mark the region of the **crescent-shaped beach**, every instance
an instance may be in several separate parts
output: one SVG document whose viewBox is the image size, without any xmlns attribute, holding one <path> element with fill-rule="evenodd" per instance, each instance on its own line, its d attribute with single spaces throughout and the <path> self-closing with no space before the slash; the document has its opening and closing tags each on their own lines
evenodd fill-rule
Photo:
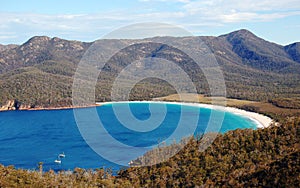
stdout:
<svg viewBox="0 0 300 188">
<path fill-rule="evenodd" d="M 124 103 L 131 102 L 138 103 L 136 102 L 152 103 L 156 103 L 173 104 L 184 105 L 202 108 L 207 108 L 216 110 L 220 110 L 222 111 L 231 113 L 243 116 L 250 119 L 256 123 L 257 124 L 257 128 L 266 128 L 271 125 L 274 121 L 269 117 L 259 113 L 253 112 L 248 111 L 233 107 L 229 107 L 216 105 L 207 104 L 199 103 L 177 102 L 159 101 L 120 101 L 116 102 L 98 102 L 95 104 L 100 105 L 116 103 Z"/>
</svg>

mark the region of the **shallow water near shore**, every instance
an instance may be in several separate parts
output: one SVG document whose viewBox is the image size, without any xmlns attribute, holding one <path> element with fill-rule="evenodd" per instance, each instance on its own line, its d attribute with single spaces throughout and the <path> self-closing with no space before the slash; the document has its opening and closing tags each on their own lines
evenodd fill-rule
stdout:
<svg viewBox="0 0 300 188">
<path fill-rule="evenodd" d="M 63 110 L 18 111 L 0 112 L 0 163 L 6 165 L 13 165 L 18 168 L 31 169 L 36 169 L 38 162 L 43 162 L 44 170 L 52 169 L 56 171 L 73 169 L 76 167 L 93 169 L 102 167 L 117 170 L 123 167 L 103 158 L 90 148 L 81 135 L 76 123 L 72 109 L 65 109 Z M 192 130 L 191 134 L 200 134 L 204 132 L 208 122 L 212 110 L 207 108 L 174 104 L 152 104 L 158 110 L 151 114 L 149 108 L 149 103 L 145 102 L 131 103 L 129 105 L 135 118 L 143 121 L 153 117 L 155 120 L 155 113 L 160 114 L 160 108 L 166 107 L 166 114 L 160 125 L 151 131 L 144 132 L 134 131 L 122 125 L 119 120 L 115 115 L 112 106 L 122 109 L 125 103 L 114 104 L 110 103 L 95 107 L 100 117 L 102 123 L 106 131 L 102 134 L 109 134 L 120 143 L 134 147 L 153 147 L 158 143 L 167 138 L 174 133 L 180 119 L 180 115 L 186 119 L 191 119 L 200 116 L 195 130 L 192 129 L 188 122 L 186 122 L 186 129 L 181 135 L 177 135 L 177 141 L 186 136 Z M 257 125 L 253 120 L 233 113 L 226 112 L 225 117 L 220 131 L 221 133 L 239 128 L 243 129 L 246 128 L 256 129 Z M 120 161 L 124 160 L 126 153 L 122 152 L 113 146 L 99 134 L 99 140 L 111 156 L 118 157 Z M 55 164 L 53 160 L 57 159 L 58 154 L 63 152 L 67 156 L 61 159 L 62 164 Z M 131 156 L 139 157 L 140 153 L 132 151 Z M 88 112 L 92 108 L 83 108 L 78 110 Z M 152 125 L 144 124 L 148 126 Z"/>
</svg>

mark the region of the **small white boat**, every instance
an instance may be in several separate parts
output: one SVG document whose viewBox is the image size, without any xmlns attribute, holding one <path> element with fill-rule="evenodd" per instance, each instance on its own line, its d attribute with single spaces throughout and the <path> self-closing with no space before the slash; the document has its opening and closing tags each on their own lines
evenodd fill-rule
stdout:
<svg viewBox="0 0 300 188">
<path fill-rule="evenodd" d="M 57 164 L 61 164 L 61 160 L 60 159 L 56 159 L 54 162 Z"/>
<path fill-rule="evenodd" d="M 59 155 L 60 158 L 65 158 L 65 156 L 64 152 L 60 154 Z"/>
<path fill-rule="evenodd" d="M 57 158 L 54 162 L 57 164 L 61 164 L 62 163 L 61 158 L 64 158 L 65 156 L 64 152 L 62 153 L 60 153 Z"/>
</svg>

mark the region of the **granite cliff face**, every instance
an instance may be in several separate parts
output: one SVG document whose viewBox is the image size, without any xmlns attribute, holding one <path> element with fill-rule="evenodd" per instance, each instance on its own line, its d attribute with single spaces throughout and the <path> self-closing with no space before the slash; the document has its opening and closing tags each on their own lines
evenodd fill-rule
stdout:
<svg viewBox="0 0 300 188">
<path fill-rule="evenodd" d="M 8 100 L 7 103 L 0 108 L 0 111 L 13 110 L 18 110 L 20 108 L 21 104 L 22 103 L 20 103 L 16 100 Z"/>
<path fill-rule="evenodd" d="M 93 43 L 66 40 L 55 37 L 37 36 L 20 45 L 0 45 L 0 105 L 7 109 L 7 103 L 12 99 L 22 102 L 21 109 L 29 106 L 50 107 L 72 106 L 72 87 L 73 77 L 78 63 L 86 51 Z M 240 30 L 217 37 L 200 37 L 207 45 L 215 56 L 224 74 L 228 97 L 262 101 L 266 101 L 275 97 L 300 97 L 300 78 L 299 43 L 283 46 L 267 41 L 246 30 Z M 132 47 L 115 56 L 110 64 L 103 69 L 104 74 L 100 75 L 95 88 L 96 92 L 95 96 L 97 101 L 105 101 L 110 100 L 110 90 L 112 82 L 117 74 L 121 70 L 135 58 L 152 57 L 167 59 L 187 69 L 184 69 L 194 80 L 200 94 L 209 94 L 209 89 L 202 73 L 197 71 L 185 56 L 167 45 L 150 43 L 146 40 L 139 40 L 140 44 Z M 150 79 L 139 84 L 132 90 L 131 99 L 148 99 L 175 93 L 174 88 L 160 80 Z M 194 49 L 199 49 L 193 37 L 178 38 L 174 37 L 155 37 L 152 41 L 172 41 L 179 42 L 185 45 L 189 45 Z M 132 40 L 102 40 L 104 46 L 115 46 L 121 43 L 130 44 Z M 9 109 L 15 109 L 10 102 Z"/>
</svg>

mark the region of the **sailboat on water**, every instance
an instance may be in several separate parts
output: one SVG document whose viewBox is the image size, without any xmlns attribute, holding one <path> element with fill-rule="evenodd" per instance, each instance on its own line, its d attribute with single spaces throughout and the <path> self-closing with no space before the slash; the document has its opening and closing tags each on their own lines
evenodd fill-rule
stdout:
<svg viewBox="0 0 300 188">
<path fill-rule="evenodd" d="M 59 156 L 61 158 L 65 158 L 65 156 L 64 152 L 62 153 L 60 153 Z"/>
<path fill-rule="evenodd" d="M 64 152 L 62 153 L 60 153 L 57 158 L 54 162 L 57 164 L 61 164 L 62 163 L 61 158 L 65 158 L 65 156 Z"/>
<path fill-rule="evenodd" d="M 61 159 L 58 155 L 58 157 L 54 162 L 57 164 L 61 164 Z"/>
</svg>

